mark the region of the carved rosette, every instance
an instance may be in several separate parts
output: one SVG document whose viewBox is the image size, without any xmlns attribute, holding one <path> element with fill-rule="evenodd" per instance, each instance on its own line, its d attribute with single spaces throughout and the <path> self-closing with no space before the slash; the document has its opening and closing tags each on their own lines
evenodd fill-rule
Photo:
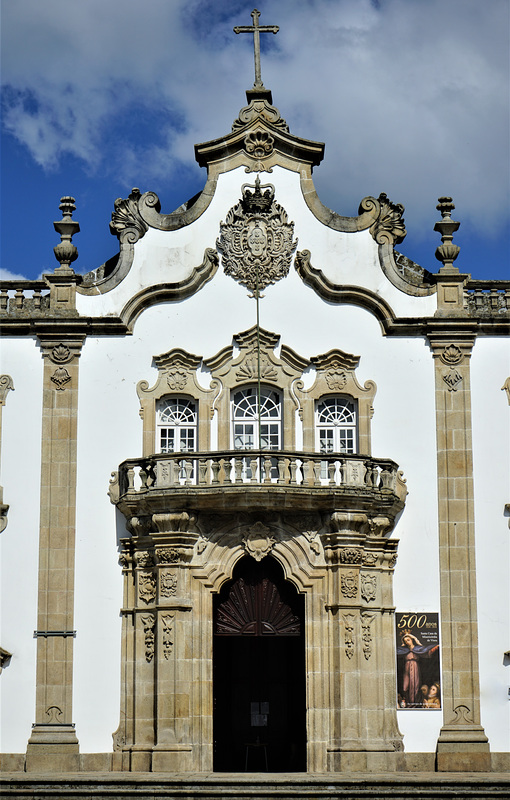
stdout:
<svg viewBox="0 0 510 800">
<path fill-rule="evenodd" d="M 288 274 L 292 256 L 297 244 L 293 239 L 294 223 L 289 223 L 286 211 L 274 201 L 274 188 L 271 184 L 261 185 L 258 175 L 254 185 L 245 184 L 242 188 L 242 200 L 228 212 L 225 222 L 220 224 L 220 237 L 217 241 L 217 246 L 222 254 L 223 267 L 225 272 L 250 290 L 252 297 L 260 296 L 260 292 L 269 285 L 281 280 Z"/>
</svg>

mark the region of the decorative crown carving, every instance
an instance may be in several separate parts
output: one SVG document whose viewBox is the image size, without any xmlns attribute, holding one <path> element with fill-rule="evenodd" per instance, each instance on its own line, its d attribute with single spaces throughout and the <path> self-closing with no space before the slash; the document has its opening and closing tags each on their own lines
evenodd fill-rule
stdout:
<svg viewBox="0 0 510 800">
<path fill-rule="evenodd" d="M 260 291 L 269 285 L 276 282 L 288 274 L 292 255 L 297 245 L 297 240 L 293 242 L 294 222 L 289 223 L 286 212 L 274 199 L 274 186 L 267 184 L 261 186 L 258 175 L 254 185 L 244 184 L 242 188 L 242 196 L 237 205 L 228 212 L 225 222 L 220 223 L 220 237 L 217 242 L 217 247 L 221 251 L 224 271 L 250 290 L 253 296 L 260 296 Z"/>
</svg>

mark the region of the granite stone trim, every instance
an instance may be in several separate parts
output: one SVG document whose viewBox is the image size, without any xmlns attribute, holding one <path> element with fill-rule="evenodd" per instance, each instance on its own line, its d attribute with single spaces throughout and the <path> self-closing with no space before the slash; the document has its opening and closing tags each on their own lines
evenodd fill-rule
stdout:
<svg viewBox="0 0 510 800">
<path fill-rule="evenodd" d="M 437 770 L 442 771 L 485 771 L 490 769 L 489 743 L 480 721 L 480 694 L 478 656 L 478 633 L 476 593 L 475 534 L 470 377 L 470 357 L 475 338 L 474 331 L 458 329 L 442 330 L 438 327 L 428 335 L 435 366 L 440 579 L 442 634 L 442 672 L 443 724 L 437 744 Z"/>
</svg>

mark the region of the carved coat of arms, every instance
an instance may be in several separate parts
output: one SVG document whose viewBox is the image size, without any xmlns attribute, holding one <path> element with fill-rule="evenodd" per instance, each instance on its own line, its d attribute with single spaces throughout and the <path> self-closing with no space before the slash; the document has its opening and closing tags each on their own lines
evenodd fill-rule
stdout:
<svg viewBox="0 0 510 800">
<path fill-rule="evenodd" d="M 254 185 L 244 184 L 242 188 L 242 200 L 228 212 L 225 222 L 220 224 L 220 237 L 217 241 L 217 247 L 221 251 L 224 271 L 250 290 L 253 297 L 260 296 L 260 292 L 270 284 L 277 282 L 288 274 L 292 255 L 297 245 L 297 240 L 293 242 L 294 222 L 288 222 L 288 217 L 285 211 L 274 199 L 274 186 L 270 184 L 261 185 L 258 175 Z"/>
</svg>

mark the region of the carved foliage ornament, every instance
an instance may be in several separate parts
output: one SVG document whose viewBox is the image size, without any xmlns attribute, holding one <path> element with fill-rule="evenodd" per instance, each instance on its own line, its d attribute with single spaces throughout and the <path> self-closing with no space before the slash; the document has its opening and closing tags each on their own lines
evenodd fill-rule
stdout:
<svg viewBox="0 0 510 800">
<path fill-rule="evenodd" d="M 244 140 L 245 152 L 257 161 L 250 167 L 246 167 L 246 172 L 265 171 L 272 172 L 271 168 L 264 165 L 263 160 L 273 152 L 274 146 L 274 138 L 267 131 L 253 131 L 248 133 Z"/>
<path fill-rule="evenodd" d="M 385 193 L 381 193 L 377 201 L 372 198 L 365 198 L 360 207 L 360 211 L 364 211 L 368 209 L 375 210 L 376 202 L 379 206 L 379 213 L 377 218 L 369 229 L 375 241 L 379 244 L 388 244 L 392 245 L 402 242 L 406 235 L 406 231 L 403 217 L 404 207 L 402 204 L 396 204 L 389 200 Z"/>
<path fill-rule="evenodd" d="M 355 619 L 353 614 L 343 614 L 344 624 L 344 633 L 345 653 L 347 658 L 351 659 L 354 654 L 354 619 Z"/>
<path fill-rule="evenodd" d="M 66 384 L 71 381 L 71 377 L 67 369 L 63 367 L 59 367 L 54 373 L 51 377 L 51 381 L 55 384 L 57 391 L 64 391 Z"/>
<path fill-rule="evenodd" d="M 461 361 L 463 357 L 461 349 L 455 344 L 451 344 L 445 348 L 440 355 L 441 360 L 446 364 L 452 365 L 457 364 Z"/>
<path fill-rule="evenodd" d="M 242 186 L 242 200 L 228 212 L 225 222 L 220 224 L 220 237 L 217 241 L 217 247 L 222 253 L 222 260 L 224 271 L 250 290 L 252 297 L 260 296 L 261 290 L 283 278 L 288 274 L 292 256 L 298 241 L 293 241 L 294 223 L 289 223 L 285 210 L 274 201 L 274 187 L 270 184 L 261 185 L 258 175 L 254 186 L 246 184 Z"/>
<path fill-rule="evenodd" d="M 167 376 L 167 383 L 169 387 L 172 391 L 179 391 L 185 388 L 188 378 L 188 372 L 183 368 L 177 368 L 170 371 Z"/>
<path fill-rule="evenodd" d="M 138 204 L 141 194 L 139 188 L 133 188 L 128 198 L 124 199 L 119 198 L 114 201 L 114 210 L 110 224 L 110 229 L 111 233 L 123 241 L 133 244 L 145 235 L 148 229 L 148 224 L 144 221 L 139 212 Z"/>
<path fill-rule="evenodd" d="M 154 644 L 155 636 L 154 638 L 155 616 L 152 614 L 146 614 L 141 617 L 141 621 L 143 626 L 145 637 L 144 636 L 146 662 L 150 663 L 154 656 Z"/>
</svg>

